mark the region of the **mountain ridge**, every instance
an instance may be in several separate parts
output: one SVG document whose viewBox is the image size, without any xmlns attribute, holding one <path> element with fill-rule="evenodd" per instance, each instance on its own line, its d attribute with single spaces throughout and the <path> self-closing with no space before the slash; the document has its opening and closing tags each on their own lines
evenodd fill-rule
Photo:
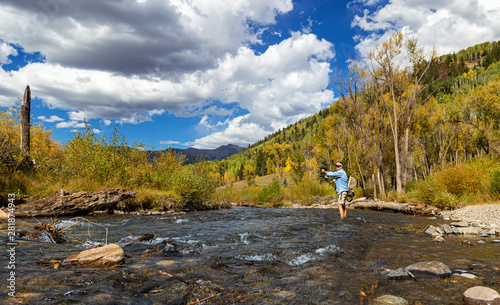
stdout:
<svg viewBox="0 0 500 305">
<path fill-rule="evenodd" d="M 215 149 L 197 149 L 192 147 L 185 149 L 172 148 L 172 151 L 185 156 L 186 158 L 185 164 L 190 164 L 195 163 L 199 161 L 205 161 L 222 160 L 235 154 L 239 152 L 245 148 L 232 144 L 223 145 Z"/>
</svg>

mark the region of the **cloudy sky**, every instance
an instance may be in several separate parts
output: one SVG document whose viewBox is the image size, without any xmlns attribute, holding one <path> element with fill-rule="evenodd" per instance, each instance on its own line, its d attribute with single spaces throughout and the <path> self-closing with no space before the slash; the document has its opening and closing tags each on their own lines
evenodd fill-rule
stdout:
<svg viewBox="0 0 500 305">
<path fill-rule="evenodd" d="M 65 143 L 86 120 L 96 132 L 110 135 L 116 123 L 131 144 L 134 140 L 161 150 L 170 147 L 215 148 L 229 143 L 247 146 L 284 127 L 323 109 L 337 98 L 337 92 L 331 81 L 335 69 L 345 69 L 347 60 L 364 57 L 372 47 L 396 30 L 417 38 L 427 50 L 435 46 L 440 54 L 455 52 L 478 43 L 500 40 L 500 0 L 490 0 L 223 0 L 1 0 L 0 8 L 0 107 L 12 107 L 23 94 L 26 84 L 31 86 L 33 121 L 43 123 L 58 142 Z"/>
</svg>

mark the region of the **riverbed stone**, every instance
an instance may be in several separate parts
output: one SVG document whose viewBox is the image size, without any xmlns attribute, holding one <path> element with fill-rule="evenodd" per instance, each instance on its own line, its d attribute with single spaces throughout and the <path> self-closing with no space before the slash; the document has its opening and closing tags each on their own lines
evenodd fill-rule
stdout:
<svg viewBox="0 0 500 305">
<path fill-rule="evenodd" d="M 410 266 L 406 267 L 406 271 L 408 271 L 415 275 L 417 274 L 422 275 L 435 275 L 441 277 L 447 277 L 451 275 L 451 271 L 446 265 L 441 262 L 435 261 L 425 261 L 410 265 Z"/>
<path fill-rule="evenodd" d="M 433 235 L 437 233 L 437 228 L 435 226 L 431 225 L 426 229 L 425 233 L 431 235 Z"/>
<path fill-rule="evenodd" d="M 400 297 L 395 296 L 391 295 L 384 295 L 375 299 L 372 304 L 375 305 L 407 305 L 409 304 L 408 301 Z"/>
<path fill-rule="evenodd" d="M 481 282 L 477 276 L 465 270 L 455 270 L 452 275 L 451 278 L 458 281 L 471 284 L 478 284 Z"/>
<path fill-rule="evenodd" d="M 500 305 L 500 294 L 496 291 L 490 288 L 482 286 L 476 286 L 466 290 L 463 295 L 464 305 Z"/>
<path fill-rule="evenodd" d="M 443 224 L 441 227 L 446 234 L 451 234 L 453 233 L 453 229 L 450 225 L 446 224 Z"/>
<path fill-rule="evenodd" d="M 82 265 L 97 266 L 102 266 L 106 267 L 116 265 L 124 262 L 125 256 L 124 250 L 120 246 L 116 244 L 109 244 L 109 245 L 101 247 L 91 249 L 83 251 L 77 254 L 70 256 L 63 261 L 63 265 L 72 264 Z"/>
<path fill-rule="evenodd" d="M 399 268 L 395 270 L 387 269 L 383 273 L 384 278 L 389 279 L 397 280 L 402 279 L 406 279 L 410 278 L 410 276 L 408 272 L 405 268 Z"/>
<path fill-rule="evenodd" d="M 432 237 L 433 241 L 438 242 L 444 242 L 445 240 L 442 236 L 438 235 Z"/>
<path fill-rule="evenodd" d="M 458 233 L 461 234 L 468 234 L 477 235 L 479 233 L 480 229 L 476 227 L 458 227 Z"/>
<path fill-rule="evenodd" d="M 491 235 L 495 235 L 496 233 L 497 232 L 493 229 L 482 229 L 480 232 L 480 234 Z"/>
<path fill-rule="evenodd" d="M 451 226 L 458 227 L 469 227 L 469 225 L 467 221 L 462 221 L 464 220 L 456 222 L 451 223 Z"/>
</svg>

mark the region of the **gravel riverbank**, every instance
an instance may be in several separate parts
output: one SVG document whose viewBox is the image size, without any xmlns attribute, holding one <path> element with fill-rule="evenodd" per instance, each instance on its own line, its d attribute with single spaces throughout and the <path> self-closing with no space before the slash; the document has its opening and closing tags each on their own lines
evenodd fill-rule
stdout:
<svg viewBox="0 0 500 305">
<path fill-rule="evenodd" d="M 485 204 L 481 205 L 476 205 L 466 206 L 462 208 L 451 211 L 442 211 L 441 216 L 446 219 L 447 218 L 454 221 L 466 221 L 469 223 L 476 223 L 481 226 L 488 226 L 492 228 L 500 229 L 500 204 Z"/>
</svg>

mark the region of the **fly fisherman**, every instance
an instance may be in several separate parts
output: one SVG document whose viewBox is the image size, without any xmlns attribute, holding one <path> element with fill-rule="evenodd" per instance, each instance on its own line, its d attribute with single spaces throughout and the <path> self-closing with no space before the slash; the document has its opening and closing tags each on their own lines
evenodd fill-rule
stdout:
<svg viewBox="0 0 500 305">
<path fill-rule="evenodd" d="M 335 177 L 336 191 L 338 196 L 337 200 L 340 216 L 342 221 L 346 216 L 346 198 L 348 191 L 348 180 L 346 172 L 343 169 L 343 164 L 340 162 L 335 163 L 336 172 L 328 171 L 324 168 L 321 168 L 321 173 L 325 174 L 325 180 L 329 177 Z"/>
</svg>

